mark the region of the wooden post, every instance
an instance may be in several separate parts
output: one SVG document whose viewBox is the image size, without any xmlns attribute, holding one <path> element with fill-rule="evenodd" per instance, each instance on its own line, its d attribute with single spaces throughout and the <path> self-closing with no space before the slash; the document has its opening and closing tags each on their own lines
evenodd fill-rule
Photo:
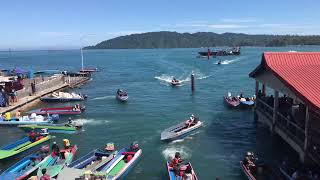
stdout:
<svg viewBox="0 0 320 180">
<path fill-rule="evenodd" d="M 259 83 L 260 82 L 256 81 L 255 88 L 255 94 L 256 98 L 254 106 L 254 121 L 256 122 L 258 120 L 258 116 L 256 112 L 257 103 L 258 101 L 257 102 L 259 87 Z"/>
<path fill-rule="evenodd" d="M 195 90 L 195 84 L 194 79 L 195 81 L 194 76 L 194 75 L 192 72 L 191 77 L 191 89 L 193 93 Z"/>
<path fill-rule="evenodd" d="M 274 102 L 273 115 L 272 128 L 272 132 L 274 132 L 274 130 L 276 123 L 277 119 L 278 105 L 279 91 L 275 90 L 274 91 Z"/>
<path fill-rule="evenodd" d="M 266 96 L 266 86 L 263 82 L 262 89 L 262 95 Z"/>
<path fill-rule="evenodd" d="M 310 126 L 309 113 L 309 109 L 307 105 L 306 107 L 305 122 L 305 135 L 304 146 L 304 150 L 305 154 L 307 154 L 308 146 L 308 133 Z"/>
<path fill-rule="evenodd" d="M 256 98 L 258 96 L 259 88 L 259 83 L 260 82 L 256 81 L 255 86 L 255 92 Z"/>
</svg>

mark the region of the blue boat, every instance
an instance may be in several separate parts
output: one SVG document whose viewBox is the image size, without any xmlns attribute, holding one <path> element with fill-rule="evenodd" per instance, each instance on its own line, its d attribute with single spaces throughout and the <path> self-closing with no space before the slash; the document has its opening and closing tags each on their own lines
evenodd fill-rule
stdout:
<svg viewBox="0 0 320 180">
<path fill-rule="evenodd" d="M 31 174 L 37 170 L 44 161 L 41 160 L 43 160 L 41 155 L 39 154 L 32 154 L 30 155 L 25 157 L 7 169 L 8 170 L 3 171 L 1 175 L 0 174 L 0 179 L 15 179 L 17 180 L 24 179 L 28 178 Z"/>
<path fill-rule="evenodd" d="M 9 125 L 7 126 L 27 125 L 34 124 L 49 125 L 58 121 L 59 119 L 59 115 L 55 114 L 51 115 L 53 116 L 44 117 L 40 115 L 36 116 L 41 118 L 39 118 L 39 119 L 35 117 L 36 118 L 32 118 L 28 116 L 24 116 L 18 119 L 17 118 L 13 118 L 9 120 L 0 119 L 0 125 L 2 126 Z"/>
<path fill-rule="evenodd" d="M 106 176 L 106 179 L 111 180 L 116 180 L 125 179 L 129 172 L 133 169 L 140 159 L 142 155 L 142 151 L 143 150 L 139 149 L 138 144 L 134 144 L 129 148 L 125 148 L 121 149 L 117 155 L 101 170 L 98 174 Z"/>
<path fill-rule="evenodd" d="M 240 104 L 244 106 L 253 106 L 255 102 L 251 100 L 241 101 L 240 99 Z"/>
<path fill-rule="evenodd" d="M 168 173 L 169 179 L 172 180 L 182 180 L 183 178 L 183 174 L 185 173 L 187 165 L 188 166 L 192 167 L 191 168 L 191 172 L 192 180 L 198 180 L 197 176 L 190 162 L 187 163 L 187 164 L 180 166 L 179 172 L 178 173 L 180 174 L 175 174 L 174 170 L 170 167 L 169 162 L 167 162 L 166 165 Z"/>
</svg>

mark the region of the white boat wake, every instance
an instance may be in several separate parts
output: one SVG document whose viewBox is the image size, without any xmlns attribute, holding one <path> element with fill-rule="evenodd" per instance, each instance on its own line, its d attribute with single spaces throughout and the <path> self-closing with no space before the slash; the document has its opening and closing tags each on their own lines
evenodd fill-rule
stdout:
<svg viewBox="0 0 320 180">
<path fill-rule="evenodd" d="M 102 100 L 109 99 L 113 99 L 116 97 L 114 96 L 103 96 L 99 97 L 96 97 L 91 100 Z"/>
<path fill-rule="evenodd" d="M 179 80 L 181 84 L 177 86 L 183 86 L 186 82 L 190 82 L 191 80 L 191 72 L 190 74 L 186 76 L 188 77 L 178 77 L 166 74 L 163 74 L 159 76 L 155 76 L 154 78 L 160 81 L 160 83 L 165 85 L 170 86 L 170 84 L 173 78 L 174 77 Z M 200 80 L 208 78 L 212 76 L 213 75 L 203 75 L 205 74 L 195 72 L 194 75 L 195 73 L 195 78 L 198 80 Z"/>
<path fill-rule="evenodd" d="M 72 121 L 77 121 L 83 123 L 85 125 L 100 125 L 109 123 L 111 121 L 106 120 L 92 119 L 75 119 Z"/>
<path fill-rule="evenodd" d="M 225 65 L 233 63 L 238 61 L 242 58 L 235 58 L 237 59 L 227 60 L 222 60 L 221 63 L 223 65 Z M 218 64 L 219 61 L 218 61 L 214 64 Z"/>
<path fill-rule="evenodd" d="M 168 147 L 162 151 L 162 153 L 165 158 L 166 159 L 170 161 L 174 156 L 176 152 L 179 152 L 181 156 L 183 159 L 187 159 L 191 158 L 191 150 L 184 146 L 179 146 L 181 147 Z"/>
</svg>

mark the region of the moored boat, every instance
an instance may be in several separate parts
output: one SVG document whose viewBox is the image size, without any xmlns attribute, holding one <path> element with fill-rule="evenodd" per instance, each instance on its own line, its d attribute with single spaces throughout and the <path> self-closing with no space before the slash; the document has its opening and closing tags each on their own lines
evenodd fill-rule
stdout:
<svg viewBox="0 0 320 180">
<path fill-rule="evenodd" d="M 29 137 L 26 137 L 15 142 L 2 147 L 1 149 L 0 147 L 0 160 L 1 160 L 12 157 L 28 150 L 37 146 L 38 145 L 47 141 L 52 137 L 49 135 L 43 136 L 41 135 L 37 138 L 36 138 L 34 142 L 31 142 Z"/>
<path fill-rule="evenodd" d="M 280 175 L 280 174 L 275 171 L 269 166 L 266 164 L 262 162 L 260 162 L 260 163 L 256 161 L 257 159 L 255 158 L 253 153 L 249 152 L 247 152 L 246 157 L 245 155 L 244 161 L 240 161 L 240 166 L 243 173 L 246 177 L 249 180 L 284 180 Z"/>
<path fill-rule="evenodd" d="M 189 162 L 184 165 L 180 166 L 178 171 L 176 175 L 175 172 L 170 165 L 168 161 L 166 164 L 166 165 L 168 173 L 169 179 L 172 180 L 180 180 L 184 179 L 183 177 L 187 175 L 187 174 L 193 178 L 190 180 L 198 180 L 197 176 L 190 162 Z"/>
<path fill-rule="evenodd" d="M 114 157 L 117 153 L 114 148 L 114 145 L 112 143 L 108 143 L 107 146 L 108 147 L 112 146 L 113 148 L 108 150 L 104 149 L 96 149 L 83 156 L 75 161 L 74 161 L 62 170 L 57 179 L 59 180 L 70 179 L 74 179 L 78 178 L 86 172 L 86 171 L 95 172 L 99 171 L 107 165 Z"/>
<path fill-rule="evenodd" d="M 82 101 L 84 100 L 88 97 L 85 95 L 73 93 L 63 92 L 55 92 L 50 95 L 51 96 L 45 97 L 40 98 L 41 101 L 46 102 L 65 102 Z"/>
<path fill-rule="evenodd" d="M 231 107 L 236 107 L 240 105 L 240 101 L 237 97 L 231 96 L 231 93 L 228 93 L 228 96 L 224 96 L 224 100 L 227 105 Z"/>
<path fill-rule="evenodd" d="M 126 102 L 127 101 L 129 97 L 127 92 L 121 89 L 118 89 L 117 94 L 116 92 L 116 97 L 119 101 L 124 102 Z"/>
<path fill-rule="evenodd" d="M 3 120 L 3 118 L 0 122 L 0 125 L 19 125 L 36 124 L 51 124 L 58 121 L 59 119 L 59 115 L 54 114 L 54 115 L 46 117 L 45 117 L 41 115 L 37 115 L 34 113 L 33 113 L 29 116 L 24 116 L 20 118 L 19 119 L 15 118 L 8 120 Z"/>
<path fill-rule="evenodd" d="M 124 179 L 127 175 L 134 167 L 138 162 L 140 159 L 142 154 L 142 150 L 139 147 L 137 143 L 133 143 L 129 148 L 125 148 L 121 149 L 115 157 L 98 173 L 96 174 L 103 175 L 109 180 L 117 180 Z"/>
<path fill-rule="evenodd" d="M 57 176 L 66 165 L 71 163 L 75 156 L 77 149 L 78 149 L 76 145 L 73 146 L 67 149 L 64 149 L 60 150 L 59 155 L 52 153 L 46 158 L 45 162 L 42 163 L 38 170 L 37 175 L 39 177 L 43 176 L 42 175 L 42 169 L 46 169 L 46 173 L 52 178 L 58 177 Z"/>
<path fill-rule="evenodd" d="M 193 122 L 189 125 L 187 125 L 187 121 L 189 121 L 190 120 L 185 121 L 171 127 L 164 130 L 161 134 L 161 140 L 167 141 L 171 141 L 184 138 L 185 137 L 192 133 L 195 130 L 201 127 L 202 126 L 202 122 L 201 121 L 200 122 L 198 117 L 194 117 L 194 118 Z"/>
<path fill-rule="evenodd" d="M 78 104 L 73 107 L 71 106 L 64 107 L 50 108 L 43 108 L 34 110 L 29 112 L 30 113 L 36 113 L 38 115 L 56 114 L 63 115 L 76 115 L 80 114 L 85 111 L 85 107 L 82 107 Z"/>
<path fill-rule="evenodd" d="M 46 129 L 51 133 L 75 133 L 80 127 L 78 128 L 74 126 L 70 126 L 67 124 L 56 124 L 44 125 L 33 124 L 29 125 L 19 125 L 18 127 L 24 130 L 28 131 L 34 129 L 40 130 L 42 129 Z"/>
<path fill-rule="evenodd" d="M 16 163 L 11 166 L 0 174 L 0 179 L 11 179 L 20 180 L 28 178 L 31 174 L 37 170 L 44 161 L 42 160 L 44 159 L 43 154 L 45 157 L 46 152 L 42 151 L 43 148 L 42 147 L 40 153 L 35 153 L 27 156 L 22 159 Z"/>
<path fill-rule="evenodd" d="M 245 107 L 252 107 L 254 104 L 255 103 L 252 99 L 248 98 L 240 98 L 239 100 L 241 105 Z"/>
</svg>

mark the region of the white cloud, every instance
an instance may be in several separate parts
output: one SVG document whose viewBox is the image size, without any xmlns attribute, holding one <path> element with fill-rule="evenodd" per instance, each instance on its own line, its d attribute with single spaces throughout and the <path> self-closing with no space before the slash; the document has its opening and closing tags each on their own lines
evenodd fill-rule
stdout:
<svg viewBox="0 0 320 180">
<path fill-rule="evenodd" d="M 59 32 L 52 31 L 48 32 L 40 32 L 38 33 L 42 36 L 54 37 L 56 38 L 63 37 L 71 36 L 73 35 L 72 33 L 64 32 Z"/>
<path fill-rule="evenodd" d="M 257 20 L 253 18 L 236 19 L 230 18 L 224 18 L 220 20 L 221 22 L 234 23 L 247 23 L 256 22 Z"/>
</svg>

